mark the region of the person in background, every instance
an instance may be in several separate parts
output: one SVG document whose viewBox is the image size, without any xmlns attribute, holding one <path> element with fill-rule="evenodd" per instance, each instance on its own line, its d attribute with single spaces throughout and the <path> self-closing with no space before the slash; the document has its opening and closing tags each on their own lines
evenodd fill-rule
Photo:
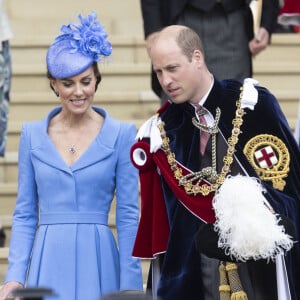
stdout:
<svg viewBox="0 0 300 300">
<path fill-rule="evenodd" d="M 9 108 L 10 93 L 12 72 L 11 65 L 11 57 L 9 41 L 13 36 L 5 9 L 4 0 L 0 0 L 0 156 L 4 156 L 5 154 L 6 143 L 7 127 Z"/>
<path fill-rule="evenodd" d="M 73 22 L 60 28 L 62 32 L 49 47 L 46 60 L 50 85 L 61 104 L 49 112 L 44 120 L 23 124 L 19 147 L 19 165 L 18 194 L 14 211 L 8 262 L 8 268 L 4 285 L 0 291 L 0 300 L 4 299 L 17 287 L 44 287 L 52 289 L 59 300 L 82 299 L 96 300 L 103 295 L 122 290 L 143 290 L 140 260 L 131 256 L 137 228 L 139 215 L 138 198 L 138 173 L 131 163 L 129 153 L 136 134 L 136 125 L 114 120 L 104 108 L 93 106 L 94 96 L 102 77 L 97 64 L 112 54 L 112 47 L 103 26 L 97 20 L 97 14 L 93 12 L 86 17 L 79 15 L 79 23 Z M 110 210 L 115 197 L 116 199 L 116 215 L 117 243 L 108 223 Z"/>
<path fill-rule="evenodd" d="M 285 26 L 289 25 L 296 26 L 300 26 L 300 0 L 285 0 L 283 3 L 282 7 L 280 9 L 278 16 L 278 23 Z"/>
<path fill-rule="evenodd" d="M 295 28 L 294 32 L 300 32 L 300 0 L 285 0 L 279 12 L 278 19 L 278 23 L 283 26 L 291 26 Z M 299 95 L 298 109 L 297 118 L 295 128 L 294 135 L 299 146 L 300 146 L 300 97 Z"/>
<path fill-rule="evenodd" d="M 6 235 L 3 227 L 1 223 L 0 224 L 0 247 L 4 247 L 5 245 Z"/>
<path fill-rule="evenodd" d="M 300 0 L 285 0 L 282 5 L 278 14 L 278 24 L 282 26 L 288 27 L 289 28 L 290 27 L 294 30 L 291 32 L 299 33 L 300 31 Z"/>
<path fill-rule="evenodd" d="M 257 32 L 254 32 L 254 22 L 250 5 L 251 0 L 167 0 L 163 1 L 157 0 L 141 0 L 141 8 L 144 25 L 144 33 L 148 52 L 152 43 L 152 39 L 156 32 L 166 26 L 177 24 L 185 25 L 195 30 L 199 35 L 202 40 L 205 52 L 206 62 L 209 68 L 219 80 L 226 79 L 235 79 L 242 80 L 253 75 L 252 64 L 252 58 L 258 54 L 267 47 L 270 42 L 272 33 L 276 27 L 279 8 L 279 4 L 278 0 L 266 0 L 262 1 L 262 8 L 258 8 L 258 14 L 261 16 Z M 169 96 L 164 94 L 152 69 L 151 78 L 152 89 L 160 99 L 163 104 Z M 261 0 L 257 2 L 261 4 Z"/>
<path fill-rule="evenodd" d="M 141 216 L 133 256 L 152 259 L 148 287 L 154 295 L 166 300 L 183 300 L 246 299 L 250 300 L 281 299 L 300 300 L 300 288 L 298 283 L 300 274 L 299 218 L 300 208 L 300 152 L 287 121 L 276 98 L 269 90 L 260 86 L 255 79 L 247 78 L 242 82 L 231 79 L 219 81 L 207 67 L 202 43 L 197 33 L 187 26 L 171 25 L 161 30 L 152 41 L 150 56 L 153 67 L 163 90 L 173 99 L 168 101 L 148 120 L 139 129 L 135 143 L 131 149 L 131 160 L 140 173 L 141 205 Z"/>
</svg>

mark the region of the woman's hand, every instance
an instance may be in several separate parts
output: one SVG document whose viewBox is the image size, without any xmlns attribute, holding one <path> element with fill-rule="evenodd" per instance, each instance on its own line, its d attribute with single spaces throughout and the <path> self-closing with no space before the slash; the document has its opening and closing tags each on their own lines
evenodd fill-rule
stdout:
<svg viewBox="0 0 300 300">
<path fill-rule="evenodd" d="M 5 300 L 13 291 L 14 290 L 18 288 L 22 288 L 24 286 L 18 282 L 12 281 L 10 282 L 8 282 L 1 287 L 0 292 L 0 300 Z M 14 299 L 17 300 L 21 300 L 18 298 Z"/>
</svg>

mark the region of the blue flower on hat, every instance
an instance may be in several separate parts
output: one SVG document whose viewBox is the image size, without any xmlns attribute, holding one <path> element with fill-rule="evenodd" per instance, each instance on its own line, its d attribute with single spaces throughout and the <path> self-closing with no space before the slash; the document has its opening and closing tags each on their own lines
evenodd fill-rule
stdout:
<svg viewBox="0 0 300 300">
<path fill-rule="evenodd" d="M 89 15 L 83 18 L 80 14 L 78 17 L 81 23 L 82 24 L 78 24 L 74 22 L 67 25 L 62 25 L 61 30 L 64 34 L 58 38 L 64 39 L 68 37 L 73 48 L 72 53 L 78 52 L 78 51 L 87 56 L 91 56 L 94 61 L 99 61 L 99 55 L 108 56 L 112 53 L 112 47 L 110 42 L 106 40 L 107 36 L 108 36 L 103 27 L 97 20 L 97 14 L 94 12 Z"/>
<path fill-rule="evenodd" d="M 79 15 L 78 17 L 80 24 L 73 22 L 67 25 L 62 25 L 61 30 L 62 34 L 58 36 L 50 46 L 47 53 L 46 59 L 47 63 L 47 67 L 52 76 L 56 78 L 65 78 L 74 76 L 82 72 L 92 65 L 92 63 L 100 61 L 100 56 L 109 56 L 112 52 L 112 45 L 107 39 L 108 36 L 103 27 L 97 20 L 97 14 L 93 12 L 85 17 Z"/>
</svg>

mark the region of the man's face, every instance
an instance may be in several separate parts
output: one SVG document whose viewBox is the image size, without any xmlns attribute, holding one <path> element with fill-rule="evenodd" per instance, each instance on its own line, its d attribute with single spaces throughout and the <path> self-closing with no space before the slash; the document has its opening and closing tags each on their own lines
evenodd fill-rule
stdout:
<svg viewBox="0 0 300 300">
<path fill-rule="evenodd" d="M 200 85 L 199 87 L 200 73 L 199 62 L 196 55 L 194 53 L 190 61 L 187 56 L 183 54 L 181 50 L 173 39 L 159 39 L 151 48 L 150 55 L 154 70 L 161 85 L 165 93 L 169 95 L 174 103 L 179 104 L 188 101 L 195 102 L 199 101 L 199 95 Z"/>
</svg>

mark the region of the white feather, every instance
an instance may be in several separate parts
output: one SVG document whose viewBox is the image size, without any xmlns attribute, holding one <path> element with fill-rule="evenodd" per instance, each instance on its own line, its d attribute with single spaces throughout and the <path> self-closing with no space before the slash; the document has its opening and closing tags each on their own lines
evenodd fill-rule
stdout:
<svg viewBox="0 0 300 300">
<path fill-rule="evenodd" d="M 254 86 L 257 85 L 258 85 L 258 81 L 252 78 L 246 78 L 245 80 L 244 78 L 243 89 L 243 90 L 241 102 L 241 108 L 248 108 L 252 110 L 253 110 L 258 100 L 258 92 Z"/>
<path fill-rule="evenodd" d="M 294 245 L 289 235 L 285 234 L 284 227 L 278 224 L 278 219 L 276 215 L 271 212 L 269 208 L 265 205 L 266 201 L 265 197 L 263 196 L 264 190 L 258 179 L 240 175 L 227 177 L 213 199 L 213 205 L 216 216 L 215 229 L 219 235 L 219 247 L 224 248 L 228 254 L 240 260 L 244 261 L 250 259 L 259 259 L 261 258 L 274 260 L 277 254 L 290 249 Z"/>
<path fill-rule="evenodd" d="M 162 140 L 159 128 L 158 129 L 158 124 L 162 121 L 156 116 L 158 115 L 154 115 L 143 124 L 140 128 L 136 136 L 136 140 L 140 140 L 146 137 L 150 138 L 150 152 L 154 154 L 157 150 L 161 148 L 162 144 Z"/>
<path fill-rule="evenodd" d="M 150 133 L 152 121 L 155 116 L 152 116 L 152 117 L 145 121 L 142 125 L 138 131 L 136 136 L 136 140 L 140 140 L 145 137 L 150 137 Z"/>
</svg>

